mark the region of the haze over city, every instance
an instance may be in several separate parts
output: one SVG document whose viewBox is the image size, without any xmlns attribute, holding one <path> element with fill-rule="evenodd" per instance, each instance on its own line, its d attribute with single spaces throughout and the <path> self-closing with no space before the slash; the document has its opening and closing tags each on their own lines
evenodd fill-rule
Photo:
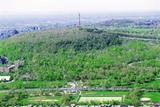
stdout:
<svg viewBox="0 0 160 107">
<path fill-rule="evenodd" d="M 1 16 L 16 15 L 23 15 L 42 14 L 40 15 L 47 14 L 64 14 L 82 12 L 80 13 L 85 13 L 112 12 L 143 12 L 160 11 L 160 5 L 159 7 L 160 1 L 158 0 L 0 0 L 0 14 Z"/>
</svg>

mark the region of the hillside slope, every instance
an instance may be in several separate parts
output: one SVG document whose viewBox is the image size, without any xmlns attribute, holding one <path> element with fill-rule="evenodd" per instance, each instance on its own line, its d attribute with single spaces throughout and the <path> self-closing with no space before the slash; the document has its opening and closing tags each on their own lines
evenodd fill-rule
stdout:
<svg viewBox="0 0 160 107">
<path fill-rule="evenodd" d="M 87 84 L 93 86 L 99 85 L 105 87 L 124 85 L 127 85 L 133 83 L 143 83 L 147 81 L 151 81 L 159 76 L 159 61 L 160 49 L 158 46 L 147 44 L 143 42 L 133 41 L 124 42 L 118 38 L 118 35 L 114 35 L 101 32 L 87 32 L 86 30 L 70 29 L 62 29 L 60 30 L 48 30 L 35 32 L 31 33 L 27 33 L 20 36 L 16 36 L 5 40 L 0 40 L 0 55 L 4 55 L 10 59 L 10 62 L 19 59 L 24 61 L 24 65 L 18 70 L 14 73 L 11 73 L 15 79 L 22 80 L 25 75 L 29 75 L 27 80 L 42 80 L 48 81 L 63 80 L 72 81 L 77 80 L 92 81 Z M 144 73 L 147 74 L 144 77 Z"/>
<path fill-rule="evenodd" d="M 35 80 L 59 80 L 64 79 L 64 75 L 65 71 L 63 71 L 64 67 L 68 66 L 69 72 L 75 72 L 74 77 L 75 79 L 76 70 L 77 72 L 76 67 L 74 68 L 69 66 L 74 66 L 72 65 L 66 65 L 67 61 L 77 58 L 80 58 L 76 55 L 85 55 L 85 51 L 96 50 L 104 49 L 105 48 L 112 45 L 121 44 L 121 42 L 118 38 L 117 36 L 111 35 L 90 33 L 88 32 L 76 29 L 63 29 L 59 30 L 50 30 L 42 31 L 31 33 L 27 33 L 19 36 L 19 35 L 10 38 L 5 40 L 1 40 L 0 45 L 0 55 L 3 55 L 7 57 L 12 61 L 17 60 L 19 59 L 24 61 L 24 65 L 19 71 L 20 74 L 24 74 L 27 73 L 31 74 L 31 79 Z M 72 75 L 71 77 L 67 77 L 69 78 L 73 78 Z M 72 69 L 72 71 L 69 70 Z"/>
</svg>

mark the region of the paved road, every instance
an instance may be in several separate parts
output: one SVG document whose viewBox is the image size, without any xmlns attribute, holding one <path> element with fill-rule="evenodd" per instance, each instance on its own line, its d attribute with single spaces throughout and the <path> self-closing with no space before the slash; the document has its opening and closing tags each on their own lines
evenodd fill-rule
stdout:
<svg viewBox="0 0 160 107">
<path fill-rule="evenodd" d="M 147 36 L 133 35 L 129 34 L 117 33 L 113 33 L 119 36 L 121 38 L 127 39 L 136 40 L 149 41 L 160 41 L 160 38 L 155 36 Z"/>
<path fill-rule="evenodd" d="M 107 91 L 129 91 L 133 89 L 131 88 L 35 88 L 33 89 L 16 89 L 13 91 L 18 92 L 23 92 L 28 91 L 26 92 L 40 91 L 42 90 L 47 91 L 61 91 L 70 90 L 75 91 L 73 90 L 78 91 L 98 91 L 102 90 Z M 145 89 L 141 89 L 141 91 L 148 92 L 160 92 L 160 90 Z M 8 92 L 11 90 L 1 90 L 0 92 L 5 92 L 3 93 Z"/>
<path fill-rule="evenodd" d="M 132 37 L 126 37 L 120 36 L 120 38 L 126 39 L 135 40 L 148 41 L 160 41 L 159 39 L 152 39 L 154 38 L 150 39 L 148 38 L 144 38 Z"/>
</svg>

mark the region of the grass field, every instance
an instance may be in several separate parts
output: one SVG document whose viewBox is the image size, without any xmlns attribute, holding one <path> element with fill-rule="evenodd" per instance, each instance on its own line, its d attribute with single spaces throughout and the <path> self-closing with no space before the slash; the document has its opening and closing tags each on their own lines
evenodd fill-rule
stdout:
<svg viewBox="0 0 160 107">
<path fill-rule="evenodd" d="M 121 97 L 80 97 L 79 102 L 85 102 L 98 101 L 102 102 L 107 101 L 120 101 L 121 102 L 123 98 Z"/>
<path fill-rule="evenodd" d="M 83 102 L 81 103 L 94 102 L 105 102 L 116 101 L 120 102 L 124 100 L 125 96 L 128 95 L 128 91 L 81 91 L 81 93 L 80 98 L 78 95 L 74 96 L 74 97 L 73 101 L 74 99 L 78 99 L 80 100 L 76 100 L 74 101 L 79 101 L 76 103 L 80 103 Z M 53 104 L 57 103 L 55 104 L 60 104 L 62 101 L 63 96 L 62 95 L 56 96 L 58 95 L 54 96 L 48 96 L 44 95 L 36 96 L 32 96 L 30 95 L 29 97 L 24 99 L 19 102 L 22 104 Z M 145 92 L 144 91 L 142 99 L 143 98 L 147 98 L 151 99 L 151 102 L 160 102 L 160 92 Z M 0 93 L 0 98 L 4 97 L 6 94 L 7 93 L 1 92 Z"/>
<path fill-rule="evenodd" d="M 6 93 L 2 92 L 0 92 L 0 98 L 6 95 Z"/>
<path fill-rule="evenodd" d="M 28 101 L 28 103 L 34 103 L 34 104 L 38 103 L 39 105 L 39 102 L 44 103 L 48 103 L 46 102 L 50 103 L 53 103 L 61 101 L 61 97 L 59 96 L 40 96 L 36 97 L 31 97 L 27 99 Z"/>
<path fill-rule="evenodd" d="M 118 91 L 82 91 L 81 94 L 81 98 L 80 96 L 79 102 L 84 102 L 82 103 L 91 102 L 108 102 L 115 101 L 122 102 L 123 101 L 123 97 L 125 97 L 125 95 L 129 92 L 125 92 L 121 91 L 122 92 Z"/>
<path fill-rule="evenodd" d="M 26 88 L 24 89 L 33 88 L 53 88 L 60 87 L 64 86 L 64 81 L 13 81 L 15 82 L 5 83 L 0 83 L 0 90 L 11 89 L 19 89 Z"/>
<path fill-rule="evenodd" d="M 144 97 L 152 98 L 151 99 L 151 101 L 154 102 L 160 102 L 160 92 L 146 92 L 144 93 Z"/>
<path fill-rule="evenodd" d="M 122 97 L 122 96 L 127 94 L 129 92 L 123 91 L 82 91 L 81 97 L 82 96 L 86 97 L 89 96 L 104 96 L 113 97 L 118 96 Z"/>
<path fill-rule="evenodd" d="M 61 102 L 61 98 L 63 97 L 60 96 L 31 96 L 29 97 L 24 99 L 18 102 L 22 105 L 35 104 L 35 105 L 39 104 L 37 105 L 42 104 L 42 105 L 45 104 L 55 104 L 56 102 L 56 104 Z"/>
<path fill-rule="evenodd" d="M 139 85 L 141 84 L 137 85 L 141 88 L 150 89 L 160 89 L 160 80 L 157 80 L 153 81 L 146 83 Z"/>
<path fill-rule="evenodd" d="M 122 97 L 127 95 L 129 93 L 126 91 L 83 91 L 81 96 L 84 97 L 82 100 L 86 98 L 91 98 L 95 97 L 93 98 L 99 97 L 97 98 L 102 97 L 112 97 L 110 98 L 114 97 L 118 97 L 116 98 Z M 152 102 L 160 102 L 160 92 L 144 92 L 143 97 L 150 98 Z"/>
</svg>

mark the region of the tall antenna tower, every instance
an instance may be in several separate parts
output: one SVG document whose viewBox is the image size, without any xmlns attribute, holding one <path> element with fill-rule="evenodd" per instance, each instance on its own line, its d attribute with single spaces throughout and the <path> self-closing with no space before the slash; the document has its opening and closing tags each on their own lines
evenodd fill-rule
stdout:
<svg viewBox="0 0 160 107">
<path fill-rule="evenodd" d="M 78 14 L 79 19 L 79 23 L 78 27 L 82 26 L 81 25 L 81 16 L 79 12 Z"/>
</svg>

